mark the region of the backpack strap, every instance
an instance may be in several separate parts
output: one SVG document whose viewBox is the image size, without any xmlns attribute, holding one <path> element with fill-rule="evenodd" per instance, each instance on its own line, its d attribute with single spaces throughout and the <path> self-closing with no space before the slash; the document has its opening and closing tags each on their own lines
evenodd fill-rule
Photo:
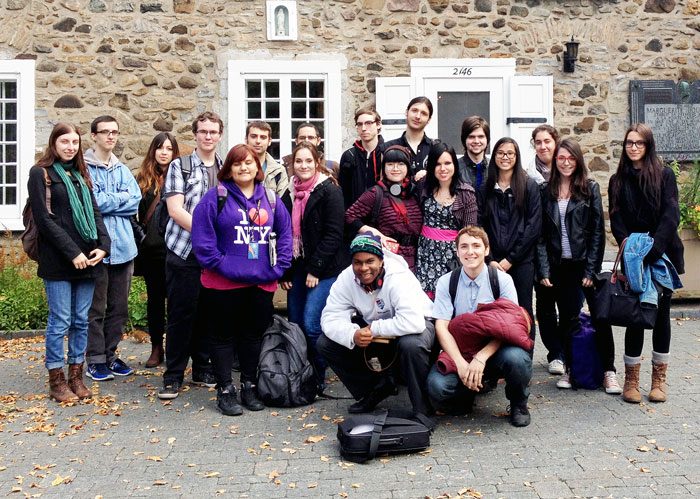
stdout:
<svg viewBox="0 0 700 499">
<path fill-rule="evenodd" d="M 272 211 L 272 216 L 274 220 L 274 218 L 276 206 L 276 198 L 277 200 L 276 192 L 272 189 L 268 187 L 265 187 L 266 195 Z"/>
<path fill-rule="evenodd" d="M 276 186 L 278 186 L 284 172 L 282 171 L 281 171 L 273 178 Z"/>
<path fill-rule="evenodd" d="M 192 164 L 191 155 L 180 156 L 181 169 L 183 180 L 185 184 L 186 184 L 192 170 Z"/>
<path fill-rule="evenodd" d="M 50 215 L 55 215 L 52 213 L 51 202 L 51 196 L 52 196 L 50 187 L 52 182 L 48 174 L 47 168 L 43 168 L 43 173 L 45 185 L 45 203 L 47 210 Z"/>
<path fill-rule="evenodd" d="M 494 266 L 488 265 L 489 278 L 490 286 L 495 301 L 501 296 L 500 289 L 500 285 L 498 277 L 498 271 Z"/>
<path fill-rule="evenodd" d="M 453 309 L 452 317 L 453 319 L 456 315 L 455 303 L 457 290 L 460 275 L 461 267 L 457 267 L 459 268 L 453 270 L 450 275 L 449 288 L 449 292 Z"/>
<path fill-rule="evenodd" d="M 368 453 L 368 460 L 374 459 L 376 455 L 379 446 L 381 434 L 386 421 L 389 412 L 385 409 L 377 413 L 374 422 L 374 426 L 370 442 Z"/>
<path fill-rule="evenodd" d="M 380 212 L 383 200 L 384 192 L 380 186 L 376 185 L 371 188 L 375 194 L 375 198 L 371 214 L 370 225 L 376 229 Z"/>
<path fill-rule="evenodd" d="M 228 191 L 224 185 L 218 184 L 217 187 L 217 215 L 221 213 L 226 202 L 228 194 Z"/>
</svg>

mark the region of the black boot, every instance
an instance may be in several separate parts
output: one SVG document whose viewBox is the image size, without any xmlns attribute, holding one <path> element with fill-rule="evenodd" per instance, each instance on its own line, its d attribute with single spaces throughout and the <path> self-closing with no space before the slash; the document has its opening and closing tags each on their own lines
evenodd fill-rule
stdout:
<svg viewBox="0 0 700 499">
<path fill-rule="evenodd" d="M 264 409 L 264 405 L 258 397 L 256 386 L 250 382 L 246 380 L 241 386 L 241 402 L 244 407 L 251 411 L 259 411 Z"/>
<path fill-rule="evenodd" d="M 242 408 L 237 399 L 237 393 L 233 383 L 228 383 L 225 387 L 217 389 L 217 405 L 222 414 L 229 416 L 237 416 L 242 414 L 243 412 Z"/>
<path fill-rule="evenodd" d="M 352 414 L 370 412 L 382 401 L 389 396 L 398 394 L 398 390 L 395 384 L 387 378 L 385 378 L 370 392 L 358 401 L 348 407 L 348 412 Z"/>
</svg>

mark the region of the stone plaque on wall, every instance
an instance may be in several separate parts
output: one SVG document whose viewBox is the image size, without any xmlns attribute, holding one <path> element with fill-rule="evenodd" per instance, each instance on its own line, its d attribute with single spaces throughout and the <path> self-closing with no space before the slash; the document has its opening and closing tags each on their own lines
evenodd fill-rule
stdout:
<svg viewBox="0 0 700 499">
<path fill-rule="evenodd" d="M 629 96 L 630 106 L 630 123 L 644 122 L 652 128 L 656 142 L 657 152 L 667 160 L 689 160 L 700 159 L 700 81 L 677 83 L 671 80 L 632 80 L 630 84 Z"/>
</svg>

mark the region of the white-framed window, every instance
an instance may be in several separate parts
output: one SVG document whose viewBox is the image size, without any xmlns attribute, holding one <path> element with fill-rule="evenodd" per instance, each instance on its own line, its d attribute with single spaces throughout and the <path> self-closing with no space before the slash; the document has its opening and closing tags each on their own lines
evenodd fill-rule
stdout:
<svg viewBox="0 0 700 499">
<path fill-rule="evenodd" d="M 27 195 L 26 188 L 28 172 L 34 162 L 35 135 L 34 118 L 35 93 L 34 74 L 34 60 L 0 60 L 0 228 L 10 230 L 23 230 L 21 212 Z"/>
<path fill-rule="evenodd" d="M 252 121 L 262 120 L 270 124 L 272 129 L 272 143 L 268 151 L 277 160 L 290 153 L 294 145 L 294 134 L 300 123 L 309 122 L 315 124 L 320 131 L 324 152 L 327 158 L 337 160 L 342 152 L 340 62 L 332 60 L 283 61 L 277 60 L 230 60 L 228 66 L 228 120 L 229 124 L 228 147 L 244 141 L 246 125 Z"/>
</svg>

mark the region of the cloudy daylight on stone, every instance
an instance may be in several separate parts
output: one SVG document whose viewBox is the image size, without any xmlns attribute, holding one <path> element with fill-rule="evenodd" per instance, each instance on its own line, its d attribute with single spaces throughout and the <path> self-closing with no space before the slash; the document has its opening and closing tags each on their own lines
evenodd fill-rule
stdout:
<svg viewBox="0 0 700 499">
<path fill-rule="evenodd" d="M 700 0 L 0 0 L 0 367 L 0 493 L 68 497 L 150 496 L 497 497 L 618 497 L 698 495 L 696 406 L 700 328 L 700 83 Z"/>
</svg>

